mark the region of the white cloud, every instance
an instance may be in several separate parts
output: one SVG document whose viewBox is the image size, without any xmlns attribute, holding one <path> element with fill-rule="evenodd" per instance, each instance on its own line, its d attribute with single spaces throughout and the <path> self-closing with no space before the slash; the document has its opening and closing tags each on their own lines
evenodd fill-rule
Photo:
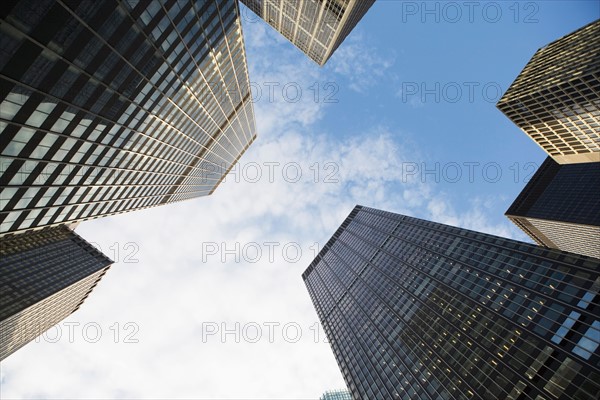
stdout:
<svg viewBox="0 0 600 400">
<path fill-rule="evenodd" d="M 506 219 L 499 223 L 492 223 L 489 219 L 489 215 L 498 212 L 499 206 L 498 202 L 493 199 L 487 198 L 482 196 L 473 198 L 468 206 L 468 211 L 460 213 L 455 210 L 448 202 L 444 201 L 443 193 L 435 197 L 430 199 L 427 204 L 427 209 L 429 213 L 429 219 L 438 222 L 499 236 L 530 242 L 528 238 L 511 223 Z"/>
<path fill-rule="evenodd" d="M 386 134 L 368 135 L 343 144 L 324 137 L 285 133 L 255 144 L 241 164 L 263 160 L 285 163 L 297 160 L 309 161 L 301 165 L 305 172 L 312 161 L 332 160 L 340 166 L 339 183 L 313 183 L 311 175 L 297 183 L 291 183 L 279 176 L 271 184 L 266 178 L 256 183 L 229 180 L 211 197 L 184 202 L 82 224 L 79 231 L 83 236 L 100 244 L 103 250 L 112 256 L 110 246 L 115 242 L 122 252 L 123 243 L 133 242 L 139 244 L 138 264 L 116 264 L 78 313 L 70 321 L 98 323 L 110 340 L 114 323 L 134 322 L 139 327 L 138 344 L 113 343 L 108 339 L 92 345 L 77 335 L 75 342 L 31 344 L 7 360 L 4 392 L 7 397 L 33 395 L 46 398 L 69 397 L 115 397 L 118 390 L 130 397 L 161 397 L 248 398 L 316 398 L 326 389 L 344 384 L 321 330 L 319 343 L 314 343 L 317 318 L 300 276 L 314 256 L 310 246 L 317 240 L 321 247 L 356 202 L 373 203 L 369 193 L 387 191 L 387 166 L 378 170 L 372 166 L 400 147 Z M 202 242 L 234 249 L 236 242 L 242 247 L 250 243 L 262 244 L 266 242 L 278 242 L 273 263 L 264 253 L 260 262 L 252 263 L 242 258 L 237 264 L 231 254 L 223 264 L 219 256 L 213 256 L 202 262 Z M 256 343 L 237 343 L 231 333 L 224 344 L 212 337 L 208 344 L 202 341 L 202 324 L 213 322 L 233 330 L 237 321 L 241 329 L 253 322 L 262 327 L 263 340 Z M 299 244 L 303 257 L 298 262 L 285 262 L 280 249 L 287 242 Z M 302 328 L 302 339 L 297 343 L 287 343 L 282 329 L 287 322 Z M 33 376 L 46 382 L 36 393 L 28 392 Z M 269 343 L 267 326 L 269 322 L 277 323 L 273 343 Z M 378 203 L 385 203 L 385 196 L 380 194 Z M 359 140 L 366 146 L 355 147 Z M 73 383 L 72 376 L 82 377 Z"/>
<path fill-rule="evenodd" d="M 68 342 L 31 344 L 9 358 L 3 366 L 3 397 L 79 398 L 116 397 L 145 398 L 154 397 L 253 398 L 316 398 L 327 389 L 344 385 L 331 351 L 319 330 L 319 343 L 315 343 L 317 317 L 300 276 L 314 256 L 315 241 L 321 248 L 356 203 L 413 214 L 425 204 L 433 220 L 489 231 L 497 228 L 488 224 L 480 201 L 474 211 L 461 216 L 431 188 L 417 180 L 402 182 L 403 178 L 396 166 L 418 153 L 413 149 L 404 147 L 394 135 L 380 127 L 343 142 L 324 135 L 311 134 L 309 125 L 306 130 L 267 132 L 242 159 L 240 166 L 212 196 L 85 223 L 80 226 L 79 233 L 88 239 L 97 242 L 108 255 L 116 258 L 113 249 L 118 248 L 120 261 L 126 255 L 125 244 L 131 242 L 139 245 L 138 263 L 121 263 L 113 267 L 82 308 L 69 321 L 83 324 L 95 322 L 103 329 L 103 339 L 96 344 L 88 343 L 78 333 L 73 344 Z M 254 162 L 261 165 L 266 161 L 285 163 L 298 162 L 305 174 L 299 182 L 292 183 L 280 174 L 274 174 L 272 183 L 266 174 L 256 184 L 242 179 L 243 167 Z M 315 182 L 309 166 L 328 161 L 338 166 L 337 183 Z M 220 254 L 203 257 L 203 243 L 234 250 L 238 242 L 240 262 L 230 253 L 222 263 Z M 238 344 L 233 333 L 228 334 L 223 344 L 219 334 L 203 339 L 203 331 L 214 323 L 221 329 L 237 330 L 241 336 Z M 281 251 L 285 243 L 297 243 L 302 251 L 301 260 L 287 263 Z M 140 343 L 123 343 L 126 322 L 134 322 L 139 329 L 135 336 Z M 259 262 L 250 262 L 255 253 L 244 254 L 241 249 L 255 243 L 263 253 Z M 262 339 L 255 343 L 244 342 L 244 337 L 255 338 L 254 323 L 261 328 Z M 278 242 L 272 263 L 269 259 L 266 242 Z M 302 338 L 296 343 L 289 343 L 295 335 L 294 324 L 302 328 Z M 119 323 L 120 343 L 113 343 L 115 322 Z M 272 344 L 269 340 L 268 323 L 276 323 Z M 287 341 L 283 331 L 284 324 L 290 324 Z M 299 121 L 282 122 L 283 129 Z M 31 382 L 37 382 L 33 392 Z"/>
<path fill-rule="evenodd" d="M 411 90 L 407 90 L 405 94 L 403 86 L 395 92 L 396 97 L 401 99 L 403 103 L 407 103 L 413 108 L 421 108 L 425 106 L 425 102 L 422 97 L 424 96 L 417 91 L 415 92 L 414 86 L 410 86 Z"/>
<path fill-rule="evenodd" d="M 383 53 L 372 47 L 361 30 L 357 27 L 346 39 L 339 47 L 325 66 L 336 74 L 345 78 L 348 80 L 348 87 L 356 92 L 363 93 L 368 89 L 376 84 L 378 80 L 386 76 L 390 67 L 394 66 L 395 58 L 394 53 Z"/>
</svg>

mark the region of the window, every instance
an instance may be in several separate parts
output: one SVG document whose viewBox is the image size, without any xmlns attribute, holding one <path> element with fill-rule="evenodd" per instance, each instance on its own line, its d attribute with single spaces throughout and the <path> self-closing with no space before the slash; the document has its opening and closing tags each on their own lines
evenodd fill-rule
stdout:
<svg viewBox="0 0 600 400">
<path fill-rule="evenodd" d="M 557 331 L 555 335 L 551 339 L 555 344 L 560 344 L 569 331 L 577 321 L 581 315 L 581 314 L 573 310 L 565 320 L 562 325 Z"/>
<path fill-rule="evenodd" d="M 554 375 L 548 382 L 545 386 L 544 389 L 556 398 L 560 397 L 581 368 L 581 365 L 574 361 L 570 358 L 566 358 Z"/>
<path fill-rule="evenodd" d="M 600 321 L 596 320 L 590 327 L 584 335 L 580 340 L 577 345 L 573 350 L 573 354 L 574 353 L 582 357 L 582 358 L 589 359 L 593 353 L 598 347 L 600 343 Z"/>
</svg>

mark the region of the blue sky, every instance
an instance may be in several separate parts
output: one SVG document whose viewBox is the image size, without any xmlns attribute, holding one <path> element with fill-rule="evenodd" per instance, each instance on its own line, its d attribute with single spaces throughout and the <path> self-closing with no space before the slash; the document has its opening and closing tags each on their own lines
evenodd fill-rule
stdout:
<svg viewBox="0 0 600 400">
<path fill-rule="evenodd" d="M 463 15 L 455 24 L 446 3 L 426 2 L 430 9 L 439 4 L 439 22 L 429 13 L 422 21 L 423 2 L 377 1 L 373 7 L 324 68 L 317 66 L 272 29 L 244 12 L 244 30 L 251 81 L 262 88 L 263 95 L 255 104 L 258 138 L 213 196 L 83 223 L 76 231 L 117 261 L 80 310 L 55 330 L 12 355 L 1 365 L 2 398 L 90 398 L 317 399 L 324 391 L 344 386 L 342 379 L 300 276 L 313 258 L 316 247 L 322 247 L 356 203 L 524 240 L 525 236 L 502 215 L 524 185 L 525 174 L 533 172 L 527 162 L 539 165 L 546 155 L 495 108 L 479 89 L 486 85 L 507 88 L 537 49 L 599 17 L 598 1 L 564 1 L 476 3 L 472 23 L 463 2 L 456 2 Z M 286 85 L 302 88 L 302 95 L 297 102 L 286 101 L 280 89 Z M 411 94 L 415 87 L 435 88 L 447 86 L 446 96 Z M 270 102 L 267 93 L 269 81 L 279 84 Z M 439 183 L 434 173 L 425 175 L 422 169 L 434 170 L 439 162 Z M 469 99 L 466 85 L 476 85 L 473 100 Z M 334 86 L 336 103 L 324 102 Z M 469 164 L 474 168 L 473 182 L 468 182 Z M 499 7 L 503 16 L 497 18 L 490 7 Z M 314 96 L 315 83 L 321 89 L 316 102 Z M 461 98 L 450 89 L 462 87 Z M 515 3 L 520 12 L 515 22 Z M 538 22 L 524 23 L 527 16 Z M 455 179 L 458 165 L 462 178 Z M 74 327 L 70 338 L 67 323 Z M 271 180 L 268 165 L 274 168 Z M 503 175 L 496 179 L 497 167 Z"/>
<path fill-rule="evenodd" d="M 466 178 L 455 183 L 438 185 L 452 195 L 465 194 L 470 197 L 479 195 L 506 196 L 505 206 L 523 187 L 523 176 L 532 171 L 527 162 L 541 163 L 545 153 L 495 108 L 496 87 L 505 91 L 538 48 L 600 17 L 600 5 L 597 1 L 475 2 L 471 14 L 465 2 L 414 2 L 380 1 L 367 14 L 352 38 L 360 35 L 365 48 L 370 49 L 376 57 L 391 64 L 360 96 L 348 86 L 349 80 L 340 77 L 340 101 L 335 111 L 331 110 L 323 122 L 335 134 L 350 135 L 357 129 L 367 130 L 369 126 L 381 124 L 404 132 L 400 140 L 412 139 L 423 153 L 420 161 L 433 169 L 435 162 L 479 162 L 483 165 L 488 162 L 497 162 L 502 166 L 503 178 L 496 183 L 489 183 L 479 175 L 479 182 L 471 185 Z M 425 104 L 420 104 L 423 88 L 433 90 L 437 82 L 443 90 L 438 103 L 434 94 L 425 94 Z M 416 94 L 397 95 L 402 87 L 413 88 L 413 84 L 420 86 Z M 514 182 L 516 166 L 518 162 L 519 175 L 518 184 Z M 474 97 L 469 100 L 469 84 L 474 87 Z M 336 60 L 335 56 L 326 68 L 333 69 Z M 482 91 L 488 84 L 488 94 Z M 338 112 L 342 112 L 345 118 L 339 118 Z M 459 96 L 456 87 L 463 89 Z M 444 85 L 448 91 L 443 95 Z"/>
</svg>

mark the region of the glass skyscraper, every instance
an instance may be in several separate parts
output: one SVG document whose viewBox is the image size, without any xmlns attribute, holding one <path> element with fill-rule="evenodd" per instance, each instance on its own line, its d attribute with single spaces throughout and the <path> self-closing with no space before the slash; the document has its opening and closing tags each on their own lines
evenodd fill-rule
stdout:
<svg viewBox="0 0 600 400">
<path fill-rule="evenodd" d="M 81 1 L 22 0 L 3 4 L 0 27 L 0 184 L 0 234 L 82 220 L 160 205 L 211 194 L 255 138 L 255 124 L 238 5 L 235 0 L 138 1 L 85 0 Z"/>
<path fill-rule="evenodd" d="M 328 391 L 321 396 L 319 400 L 352 400 L 352 398 L 350 392 L 346 390 L 335 390 L 331 391 Z"/>
<path fill-rule="evenodd" d="M 497 104 L 498 108 L 552 157 L 559 164 L 583 163 L 600 161 L 600 61 L 600 19 L 541 48 L 537 51 Z"/>
<path fill-rule="evenodd" d="M 560 165 L 548 157 L 509 208 L 506 213 L 509 218 L 539 244 L 548 247 L 585 255 L 600 258 L 600 163 L 584 163 Z"/>
<path fill-rule="evenodd" d="M 64 225 L 27 232 L 2 238 L 0 249 L 0 360 L 5 358 L 77 310 L 110 267 L 112 261 Z"/>
<path fill-rule="evenodd" d="M 302 275 L 348 387 L 355 400 L 424 399 L 596 399 L 600 390 L 600 260 L 379 210 L 357 206 Z"/>
<path fill-rule="evenodd" d="M 376 0 L 241 0 L 246 6 L 289 40 L 298 48 L 319 65 L 323 66 L 371 7 Z"/>
</svg>

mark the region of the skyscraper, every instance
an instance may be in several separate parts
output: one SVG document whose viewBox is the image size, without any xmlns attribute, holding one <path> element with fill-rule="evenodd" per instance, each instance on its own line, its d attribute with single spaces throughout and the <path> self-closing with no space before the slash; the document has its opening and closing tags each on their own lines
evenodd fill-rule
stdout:
<svg viewBox="0 0 600 400">
<path fill-rule="evenodd" d="M 9 236 L 1 238 L 0 257 L 0 360 L 5 358 L 77 310 L 110 267 L 113 262 L 68 228 L 64 226 L 56 226 Z"/>
<path fill-rule="evenodd" d="M 537 51 L 497 104 L 499 109 L 539 145 L 559 164 L 583 163 L 600 161 L 600 64 L 597 59 L 600 55 L 600 19 L 541 48 Z"/>
<path fill-rule="evenodd" d="M 370 208 L 357 206 L 302 275 L 353 399 L 458 399 L 469 398 L 494 399 L 596 399 L 600 389 L 600 260 Z"/>
<path fill-rule="evenodd" d="M 331 391 L 328 391 L 323 394 L 320 398 L 319 400 L 353 400 L 350 394 L 351 393 L 346 390 L 335 390 Z"/>
<path fill-rule="evenodd" d="M 289 40 L 298 48 L 319 65 L 323 66 L 371 7 L 376 0 L 241 0 L 246 6 Z"/>
<path fill-rule="evenodd" d="M 540 245 L 593 257 L 600 258 L 600 163 L 588 163 L 560 165 L 548 157 L 509 208 L 505 215 Z"/>
<path fill-rule="evenodd" d="M 0 29 L 0 186 L 0 233 L 25 231 L 30 228 L 55 225 L 145 208 L 211 194 L 255 138 L 255 125 L 238 6 L 236 0 L 136 1 L 85 0 L 81 1 L 22 0 L 2 5 Z"/>
</svg>

